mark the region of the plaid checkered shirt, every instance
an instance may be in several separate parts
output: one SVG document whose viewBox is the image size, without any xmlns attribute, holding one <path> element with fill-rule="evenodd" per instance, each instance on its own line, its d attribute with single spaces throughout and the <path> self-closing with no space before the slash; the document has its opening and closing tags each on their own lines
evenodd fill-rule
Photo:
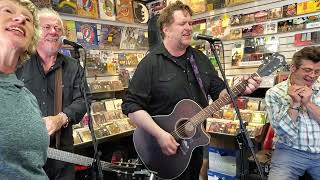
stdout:
<svg viewBox="0 0 320 180">
<path fill-rule="evenodd" d="M 289 79 L 280 83 L 276 85 L 267 91 L 265 99 L 268 118 L 274 130 L 276 135 L 274 143 L 279 142 L 296 149 L 313 153 L 320 153 L 320 122 L 310 117 L 307 109 L 299 109 L 299 114 L 296 121 L 292 121 L 288 114 L 288 110 L 290 105 L 291 98 L 287 93 L 290 83 Z M 318 106 L 320 106 L 320 82 L 316 81 L 312 87 L 313 93 L 311 99 L 312 102 Z"/>
</svg>

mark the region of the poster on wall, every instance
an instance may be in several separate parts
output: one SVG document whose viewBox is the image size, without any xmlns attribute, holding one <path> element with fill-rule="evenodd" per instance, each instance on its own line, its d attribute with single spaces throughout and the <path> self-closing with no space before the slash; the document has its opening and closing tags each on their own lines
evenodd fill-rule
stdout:
<svg viewBox="0 0 320 180">
<path fill-rule="evenodd" d="M 90 49 L 94 49 L 98 48 L 97 31 L 97 29 L 96 24 L 91 23 L 77 22 L 76 23 L 76 30 L 77 38 L 78 42 L 84 46 L 84 48 Z"/>
<path fill-rule="evenodd" d="M 77 15 L 84 17 L 94 18 L 97 19 L 98 17 L 98 4 L 97 0 L 77 0 Z"/>
<path fill-rule="evenodd" d="M 77 41 L 76 30 L 76 25 L 75 21 L 71 20 L 64 20 L 63 23 L 65 31 L 65 35 L 67 38 L 67 39 L 75 42 Z"/>
<path fill-rule="evenodd" d="M 149 18 L 149 13 L 147 8 L 145 4 L 139 1 L 133 1 L 133 10 L 134 18 L 134 22 L 139 23 L 146 24 L 148 22 Z"/>
<path fill-rule="evenodd" d="M 232 57 L 231 55 L 231 63 L 232 61 L 231 65 L 234 66 L 240 66 L 241 62 L 242 62 L 244 53 L 244 43 L 245 42 L 242 41 L 234 43 L 231 53 Z"/>
<path fill-rule="evenodd" d="M 52 8 L 58 12 L 69 14 L 73 14 L 76 15 L 77 13 L 77 0 L 51 0 L 51 2 Z"/>
<path fill-rule="evenodd" d="M 116 20 L 119 21 L 127 23 L 133 23 L 134 19 L 133 20 L 133 15 L 132 0 L 117 0 L 116 3 Z"/>
<path fill-rule="evenodd" d="M 99 8 L 99 15 L 100 19 L 111 20 L 111 21 L 115 21 L 116 18 L 115 13 L 115 7 L 114 0 L 98 0 Z"/>
<path fill-rule="evenodd" d="M 121 49 L 135 49 L 138 37 L 138 33 L 136 28 L 132 27 L 122 27 L 121 34 L 120 50 Z"/>
<path fill-rule="evenodd" d="M 102 24 L 100 28 L 98 28 L 99 34 L 100 34 L 99 39 L 99 48 L 102 49 L 119 49 L 120 45 L 121 37 L 121 27 L 117 26 Z"/>
</svg>

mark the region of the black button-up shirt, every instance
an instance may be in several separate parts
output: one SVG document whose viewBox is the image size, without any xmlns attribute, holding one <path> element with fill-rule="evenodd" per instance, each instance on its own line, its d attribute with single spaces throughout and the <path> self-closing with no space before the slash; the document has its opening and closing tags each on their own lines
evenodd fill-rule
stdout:
<svg viewBox="0 0 320 180">
<path fill-rule="evenodd" d="M 213 66 L 207 57 L 201 52 L 190 47 L 187 50 L 186 55 L 178 57 L 171 56 L 162 43 L 160 45 L 152 50 L 139 64 L 129 85 L 128 91 L 126 93 L 122 107 L 124 114 L 131 113 L 140 110 L 146 110 L 151 116 L 158 115 L 163 115 L 170 114 L 178 102 L 183 99 L 189 99 L 193 100 L 203 107 L 206 107 L 208 104 L 199 86 L 190 63 L 188 59 L 182 60 L 184 56 L 188 58 L 193 54 L 198 68 L 200 72 L 200 76 L 203 82 L 205 92 L 211 96 L 213 100 L 217 99 L 220 93 L 225 87 L 224 83 L 218 76 Z"/>
<path fill-rule="evenodd" d="M 82 118 L 86 112 L 86 108 L 81 88 L 83 77 L 83 69 L 78 61 L 67 56 L 65 56 L 59 53 L 55 63 L 46 74 L 41 64 L 41 57 L 37 54 L 33 55 L 22 67 L 18 68 L 17 73 L 18 78 L 22 80 L 27 88 L 34 94 L 37 99 L 43 117 L 56 115 L 54 113 L 54 95 L 55 73 L 58 67 L 62 66 L 63 100 L 62 111 L 68 116 L 71 124 L 75 124 L 79 122 Z M 66 128 L 61 128 L 61 148 L 65 145 L 73 145 L 72 132 L 72 126 L 70 125 Z"/>
</svg>

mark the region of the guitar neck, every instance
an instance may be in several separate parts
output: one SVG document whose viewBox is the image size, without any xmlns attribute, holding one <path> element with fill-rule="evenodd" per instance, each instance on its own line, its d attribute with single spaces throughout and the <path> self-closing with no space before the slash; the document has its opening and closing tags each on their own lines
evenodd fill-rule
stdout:
<svg viewBox="0 0 320 180">
<path fill-rule="evenodd" d="M 215 101 L 210 105 L 203 109 L 189 120 L 194 123 L 196 125 L 198 125 L 202 123 L 214 113 L 221 109 L 224 106 L 230 103 L 231 99 L 231 98 L 229 94 L 225 94 L 225 95 L 221 97 Z M 243 92 L 244 92 L 248 83 L 247 80 L 243 80 L 245 81 L 242 81 L 233 87 L 232 86 L 231 92 L 234 97 L 236 97 Z M 252 74 L 251 77 L 260 76 L 256 73 L 254 74 Z"/>
<path fill-rule="evenodd" d="M 64 151 L 52 148 L 49 147 L 47 153 L 48 158 L 58 160 L 75 164 L 86 166 L 91 166 L 93 162 L 93 158 L 91 158 L 76 154 L 69 152 Z"/>
<path fill-rule="evenodd" d="M 69 152 L 64 151 L 52 148 L 48 148 L 47 153 L 48 158 L 62 161 L 85 166 L 92 166 L 93 160 L 93 158 L 91 158 L 84 156 L 76 154 Z M 103 170 L 111 171 L 111 163 L 105 162 L 106 161 L 101 161 L 101 166 Z"/>
</svg>

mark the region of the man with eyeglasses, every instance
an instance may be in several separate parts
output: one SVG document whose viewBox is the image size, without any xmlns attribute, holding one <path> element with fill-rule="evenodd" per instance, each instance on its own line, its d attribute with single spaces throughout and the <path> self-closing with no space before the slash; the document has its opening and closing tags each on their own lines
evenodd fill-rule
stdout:
<svg viewBox="0 0 320 180">
<path fill-rule="evenodd" d="M 271 169 L 269 175 L 269 180 L 290 180 L 297 179 L 305 173 L 308 173 L 315 180 L 320 180 L 320 90 L 320 84 L 318 78 L 320 74 L 320 47 L 305 47 L 293 55 L 289 79 L 278 84 L 267 91 L 265 99 L 267 106 L 268 118 L 276 134 L 275 150 L 272 156 Z"/>
<path fill-rule="evenodd" d="M 26 87 L 36 96 L 47 129 L 50 136 L 50 147 L 58 148 L 62 150 L 72 152 L 73 150 L 72 124 L 78 123 L 82 118 L 86 111 L 83 95 L 81 92 L 81 85 L 83 77 L 83 69 L 75 59 L 65 56 L 58 52 L 62 45 L 59 38 L 64 34 L 63 27 L 63 23 L 58 13 L 51 9 L 44 8 L 40 10 L 38 15 L 40 23 L 40 37 L 35 54 L 31 56 L 31 59 L 18 69 L 17 74 L 20 79 L 24 82 Z M 50 180 L 70 180 L 75 179 L 74 165 L 65 162 L 48 159 L 44 167 L 44 168 Z M 55 110 L 55 79 L 59 69 L 62 71 L 62 103 L 56 103 L 57 104 L 62 104 L 62 110 L 58 112 Z"/>
</svg>

